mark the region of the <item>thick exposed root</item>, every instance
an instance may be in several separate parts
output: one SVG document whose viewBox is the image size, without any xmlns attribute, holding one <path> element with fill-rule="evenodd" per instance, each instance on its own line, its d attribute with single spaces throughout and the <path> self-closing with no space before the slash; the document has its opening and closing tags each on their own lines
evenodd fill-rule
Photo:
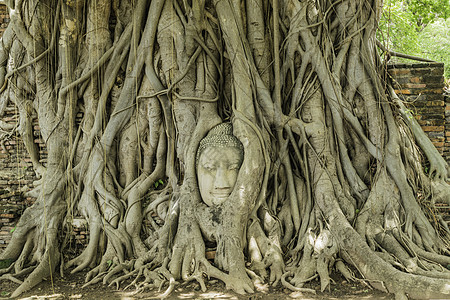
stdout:
<svg viewBox="0 0 450 300">
<path fill-rule="evenodd" d="M 247 231 L 248 241 L 248 249 L 250 260 L 250 269 L 256 272 L 261 278 L 263 282 L 267 280 L 271 285 L 276 286 L 279 282 L 284 272 L 285 266 L 279 240 L 279 236 L 277 235 L 272 236 L 272 240 L 268 238 L 258 222 L 251 222 Z"/>
<path fill-rule="evenodd" d="M 313 293 L 311 294 L 316 294 L 316 292 L 314 289 L 304 288 L 298 287 L 293 285 L 286 280 L 286 276 L 287 277 L 294 275 L 290 272 L 286 272 L 286 273 L 282 275 L 281 280 L 282 285 L 292 291 L 302 292 Z M 306 282 L 316 278 L 315 276 L 306 281 Z"/>
<path fill-rule="evenodd" d="M 45 278 L 51 276 L 56 267 L 59 262 L 59 252 L 54 245 L 49 245 L 45 251 L 41 261 L 39 263 L 20 285 L 11 295 L 11 297 L 17 297 L 23 293 L 29 290 L 39 283 Z M 53 243 L 56 243 L 56 232 L 53 236 Z M 51 241 L 51 239 L 48 240 Z"/>
<path fill-rule="evenodd" d="M 333 238 L 329 230 L 325 229 L 316 236 L 313 231 L 309 231 L 309 237 L 304 239 L 303 252 L 299 262 L 293 261 L 287 268 L 289 271 L 283 275 L 284 279 L 283 285 L 294 291 L 300 291 L 296 289 L 303 287 L 302 286 L 306 283 L 314 279 L 319 275 L 322 293 L 330 284 L 330 279 L 329 274 L 331 271 L 334 264 L 338 249 L 337 241 Z"/>
</svg>

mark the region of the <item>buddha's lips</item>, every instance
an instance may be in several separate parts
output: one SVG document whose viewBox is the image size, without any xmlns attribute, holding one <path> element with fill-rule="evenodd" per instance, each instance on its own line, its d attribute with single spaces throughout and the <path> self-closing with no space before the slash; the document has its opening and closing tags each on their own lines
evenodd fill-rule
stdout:
<svg viewBox="0 0 450 300">
<path fill-rule="evenodd" d="M 231 190 L 225 190 L 227 191 L 211 192 L 211 195 L 216 198 L 226 198 L 231 194 Z"/>
</svg>

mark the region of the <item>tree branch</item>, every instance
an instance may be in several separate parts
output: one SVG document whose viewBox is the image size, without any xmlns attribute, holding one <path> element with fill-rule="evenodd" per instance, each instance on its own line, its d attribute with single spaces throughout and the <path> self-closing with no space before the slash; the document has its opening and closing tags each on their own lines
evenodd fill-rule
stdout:
<svg viewBox="0 0 450 300">
<path fill-rule="evenodd" d="M 377 39 L 376 42 L 377 46 L 383 51 L 385 52 L 390 56 L 398 57 L 403 58 L 419 61 L 428 62 L 435 62 L 435 61 L 420 57 L 416 56 L 409 55 L 398 52 L 393 51 L 389 50 Z"/>
</svg>

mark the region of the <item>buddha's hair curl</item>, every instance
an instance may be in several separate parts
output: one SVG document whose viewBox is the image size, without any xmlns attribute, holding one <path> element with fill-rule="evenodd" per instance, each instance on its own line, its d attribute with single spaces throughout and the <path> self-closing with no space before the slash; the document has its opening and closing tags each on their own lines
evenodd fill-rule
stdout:
<svg viewBox="0 0 450 300">
<path fill-rule="evenodd" d="M 233 129 L 231 123 L 222 123 L 212 128 L 208 133 L 207 136 L 203 138 L 200 142 L 196 157 L 196 163 L 198 163 L 200 156 L 205 149 L 209 147 L 217 147 L 221 148 L 234 147 L 240 151 L 241 162 L 243 160 L 244 152 L 244 148 L 242 144 L 237 137 L 233 135 Z"/>
</svg>

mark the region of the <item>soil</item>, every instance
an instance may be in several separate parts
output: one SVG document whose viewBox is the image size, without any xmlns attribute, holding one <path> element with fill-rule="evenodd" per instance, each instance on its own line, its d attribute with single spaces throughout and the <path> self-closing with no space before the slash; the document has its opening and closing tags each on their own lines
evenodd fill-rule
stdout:
<svg viewBox="0 0 450 300">
<path fill-rule="evenodd" d="M 394 299 L 393 295 L 387 294 L 377 290 L 372 289 L 362 282 L 348 282 L 343 278 L 336 274 L 332 274 L 333 282 L 330 289 L 320 293 L 320 285 L 318 281 L 313 281 L 304 287 L 315 289 L 317 291 L 315 295 L 310 293 L 292 292 L 280 286 L 276 287 L 261 286 L 260 289 L 253 294 L 243 295 L 239 295 L 231 291 L 226 290 L 224 284 L 216 280 L 211 280 L 207 285 L 207 291 L 203 293 L 197 283 L 188 283 L 177 286 L 175 290 L 167 299 L 209 299 L 252 300 L 267 299 L 271 300 L 280 299 L 326 300 L 339 299 L 355 300 L 360 299 L 386 299 Z M 124 291 L 125 284 L 122 285 L 120 290 L 116 290 L 115 287 L 109 287 L 100 283 L 83 288 L 85 274 L 81 273 L 76 274 L 68 274 L 63 278 L 59 275 L 55 275 L 53 278 L 42 282 L 30 291 L 22 295 L 19 299 L 25 299 L 29 300 L 34 299 L 93 299 L 97 300 L 106 299 L 134 300 L 141 299 L 155 299 L 165 291 L 149 291 L 141 294 L 133 295 L 132 289 Z M 0 281 L 0 299 L 7 299 L 18 285 L 10 281 Z"/>
</svg>

